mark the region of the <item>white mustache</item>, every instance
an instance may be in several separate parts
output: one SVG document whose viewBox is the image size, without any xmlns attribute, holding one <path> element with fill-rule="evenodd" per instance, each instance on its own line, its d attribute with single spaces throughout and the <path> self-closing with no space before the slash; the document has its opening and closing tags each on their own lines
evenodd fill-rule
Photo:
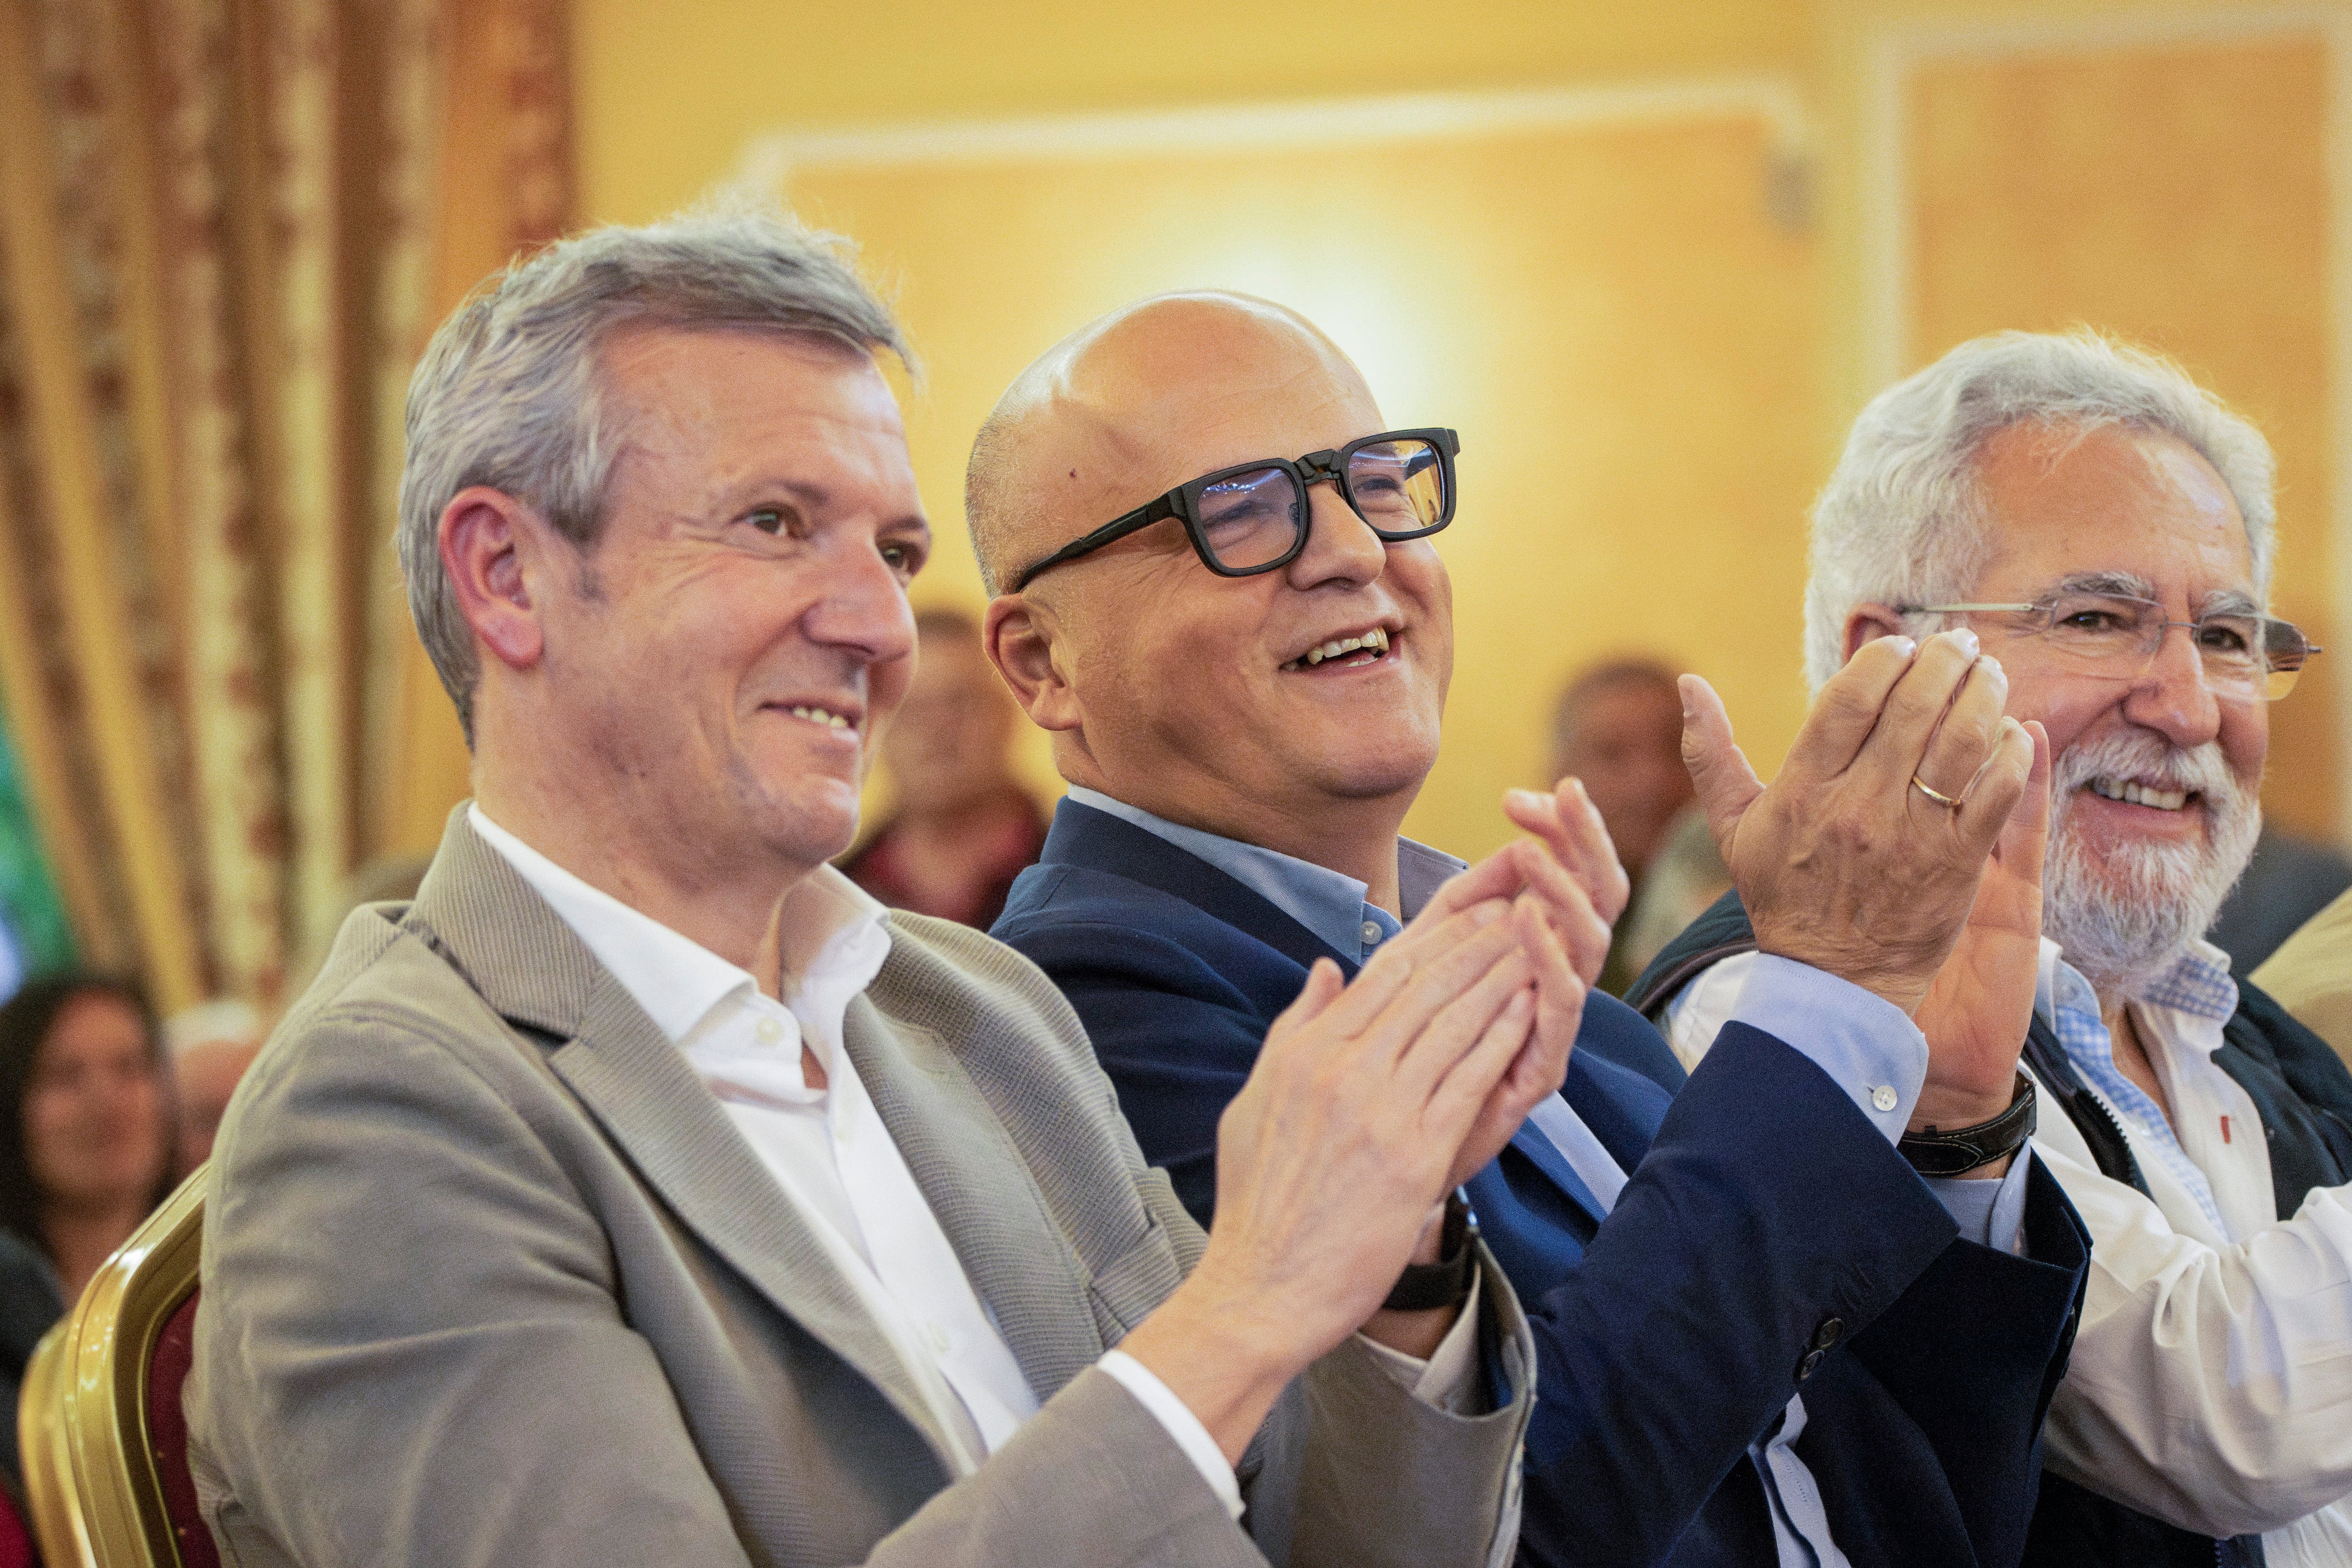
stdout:
<svg viewBox="0 0 2352 1568">
<path fill-rule="evenodd" d="M 2053 799 L 2060 815 L 2067 810 L 2077 792 L 2096 778 L 2137 779 L 2159 788 L 2200 795 L 2210 811 L 2224 812 L 2244 804 L 2244 794 L 2216 741 L 2184 749 L 2147 732 L 2121 732 L 2077 743 L 2058 756 Z"/>
</svg>

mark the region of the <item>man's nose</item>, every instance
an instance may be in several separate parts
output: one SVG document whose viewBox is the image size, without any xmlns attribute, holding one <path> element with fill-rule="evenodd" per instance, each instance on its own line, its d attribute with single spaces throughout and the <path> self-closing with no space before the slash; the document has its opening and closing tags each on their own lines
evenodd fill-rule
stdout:
<svg viewBox="0 0 2352 1568">
<path fill-rule="evenodd" d="M 2177 625 L 2168 627 L 2146 670 L 2139 675 L 2126 702 L 2126 715 L 2132 722 L 2164 735 L 2177 746 L 2191 748 L 2213 740 L 2219 733 L 2220 700 L 2209 681 L 2190 628 Z"/>
<path fill-rule="evenodd" d="M 1386 564 L 1386 545 L 1339 494 L 1336 482 L 1326 481 L 1308 487 L 1309 526 L 1307 542 L 1286 572 L 1293 587 L 1305 589 L 1333 581 L 1361 585 L 1379 578 Z"/>
<path fill-rule="evenodd" d="M 914 625 L 903 587 L 896 571 L 869 545 L 849 545 L 826 565 L 823 586 L 803 618 L 803 629 L 812 641 L 856 652 L 867 663 L 880 663 L 908 655 L 915 647 Z"/>
</svg>

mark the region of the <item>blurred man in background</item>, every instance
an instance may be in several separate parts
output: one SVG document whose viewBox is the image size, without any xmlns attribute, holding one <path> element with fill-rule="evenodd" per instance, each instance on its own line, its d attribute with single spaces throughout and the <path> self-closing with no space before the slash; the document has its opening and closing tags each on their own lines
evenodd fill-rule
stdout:
<svg viewBox="0 0 2352 1568">
<path fill-rule="evenodd" d="M 882 737 L 879 754 L 895 792 L 892 814 L 840 866 L 851 880 L 887 905 L 985 929 L 994 921 L 1018 873 L 1036 860 L 1046 828 L 1035 803 L 1013 775 L 1010 750 L 1019 715 L 982 650 L 978 626 L 970 616 L 936 608 L 917 612 L 918 669 L 908 695 Z"/>
<path fill-rule="evenodd" d="M 1683 721 L 1675 670 L 1653 658 L 1625 657 L 1596 664 L 1571 678 L 1555 704 L 1548 783 L 1572 776 L 1579 779 L 1600 815 L 1633 887 L 1628 918 L 1619 923 L 1597 985 L 1612 994 L 1621 994 L 1655 949 L 1634 954 L 1627 943 L 1652 873 L 1695 793 L 1680 752 Z M 1699 910 L 1728 886 L 1727 879 L 1713 886 Z M 1699 836 L 1714 852 L 1701 817 L 1697 819 Z M 1697 908 L 1673 927 L 1677 932 Z"/>
<path fill-rule="evenodd" d="M 248 1003 L 226 998 L 202 1004 L 173 1015 L 163 1023 L 177 1090 L 177 1172 L 184 1176 L 209 1158 L 215 1134 L 234 1091 L 263 1044 L 266 1033 L 259 1012 Z"/>
<path fill-rule="evenodd" d="M 1918 1018 L 1936 1046 L 1982 1040 L 1988 994 L 2020 998 L 2013 1025 L 2046 1105 L 2034 1144 L 2090 1225 L 2095 1257 L 2074 1356 L 2051 1413 L 2049 1457 L 2029 1561 L 2053 1564 L 2249 1563 L 2300 1568 L 2344 1563 L 2352 1538 L 2352 1383 L 2344 1376 L 2352 1298 L 2352 1074 L 2202 936 L 2256 842 L 2271 702 L 2286 695 L 2311 650 L 2296 628 L 2266 615 L 2274 551 L 2272 453 L 2261 434 L 2164 360 L 2094 337 L 2004 333 L 1964 344 L 1865 408 L 1816 507 L 1805 617 L 1808 673 L 1817 688 L 1875 638 L 1969 627 L 2011 671 L 2009 713 L 2046 726 L 2058 767 L 2044 891 L 1996 873 Z M 1685 1058 L 1700 1055 L 1759 964 L 1736 894 L 1664 952 L 1628 998 L 1664 1022 Z"/>
</svg>

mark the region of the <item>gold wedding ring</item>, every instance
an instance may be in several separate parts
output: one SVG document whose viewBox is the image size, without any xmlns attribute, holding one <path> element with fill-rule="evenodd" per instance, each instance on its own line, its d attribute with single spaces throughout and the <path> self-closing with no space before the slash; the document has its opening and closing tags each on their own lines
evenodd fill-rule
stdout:
<svg viewBox="0 0 2352 1568">
<path fill-rule="evenodd" d="M 1912 785 L 1932 801 L 1939 805 L 1957 810 L 1961 809 L 1962 800 L 1943 794 L 1928 785 L 1915 773 L 1911 781 Z"/>
</svg>

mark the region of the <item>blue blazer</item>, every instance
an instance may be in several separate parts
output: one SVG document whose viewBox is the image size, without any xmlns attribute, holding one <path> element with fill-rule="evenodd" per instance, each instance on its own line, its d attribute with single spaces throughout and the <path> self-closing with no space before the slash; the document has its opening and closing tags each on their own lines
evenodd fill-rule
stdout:
<svg viewBox="0 0 2352 1568">
<path fill-rule="evenodd" d="M 1689 1082 L 1654 1030 L 1613 997 L 1589 998 L 1563 1095 L 1632 1176 L 1605 1223 L 1594 1196 L 1531 1124 L 1468 1187 L 1486 1239 L 1528 1308 L 1538 1351 L 1538 1398 L 1528 1436 L 1521 1564 L 1771 1564 L 1778 1562 L 1767 1499 L 1745 1451 L 1773 1427 L 1801 1380 L 1809 1423 L 1794 1447 L 1821 1485 L 1834 1539 L 1855 1564 L 2008 1565 L 2018 1562 L 2033 1504 L 2042 1421 L 2070 1342 L 2089 1253 L 2081 1224 L 2053 1181 L 2036 1166 L 2030 1185 L 2025 1258 L 1964 1242 L 1940 1203 L 1841 1089 L 1801 1053 L 1765 1032 L 1733 1023 Z M 1065 800 L 1039 862 L 1018 880 L 993 934 L 1041 965 L 1079 1012 L 1143 1149 L 1205 1226 L 1213 1218 L 1215 1124 L 1317 956 L 1356 967 L 1261 895 L 1192 854 L 1118 818 Z"/>
</svg>

